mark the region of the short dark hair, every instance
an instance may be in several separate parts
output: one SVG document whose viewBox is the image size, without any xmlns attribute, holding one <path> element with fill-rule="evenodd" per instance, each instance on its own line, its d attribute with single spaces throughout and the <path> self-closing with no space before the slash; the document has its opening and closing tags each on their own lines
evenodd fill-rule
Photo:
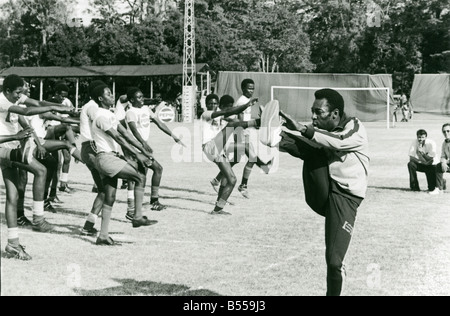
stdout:
<svg viewBox="0 0 450 316">
<path fill-rule="evenodd" d="M 215 94 L 210 94 L 206 97 L 205 102 L 206 104 L 210 102 L 209 101 L 213 100 L 214 98 L 219 104 L 219 97 Z"/>
<path fill-rule="evenodd" d="M 10 74 L 12 75 L 8 75 L 4 80 L 3 85 L 3 91 L 4 91 L 8 90 L 13 91 L 18 88 L 24 86 L 24 80 L 19 76 L 14 74 Z"/>
<path fill-rule="evenodd" d="M 450 123 L 447 123 L 442 126 L 442 130 L 444 130 L 445 127 L 450 127 Z"/>
<path fill-rule="evenodd" d="M 326 99 L 328 101 L 330 113 L 331 112 L 338 108 L 341 117 L 344 113 L 344 100 L 341 94 L 339 94 L 336 90 L 330 89 L 322 89 L 315 92 L 315 96 L 316 100 Z"/>
<path fill-rule="evenodd" d="M 137 87 L 129 87 L 127 90 L 127 98 L 130 102 L 132 98 L 133 100 L 134 98 L 136 93 L 141 91 L 142 90 Z"/>
<path fill-rule="evenodd" d="M 249 84 L 255 84 L 254 80 L 247 78 L 248 79 L 244 79 L 241 84 L 241 89 L 244 90 L 247 86 Z"/>
<path fill-rule="evenodd" d="M 58 83 L 55 87 L 55 92 L 59 94 L 59 93 L 64 92 L 69 92 L 69 90 L 68 86 L 64 83 Z"/>
<path fill-rule="evenodd" d="M 418 130 L 416 134 L 418 137 L 423 135 L 428 136 L 427 132 L 425 131 L 427 130 L 421 129 L 419 130 Z"/>
<path fill-rule="evenodd" d="M 98 86 L 102 85 L 106 85 L 103 81 L 99 80 L 95 80 L 91 82 L 88 89 L 89 95 L 92 99 L 94 99 L 93 94 L 94 89 Z"/>
<path fill-rule="evenodd" d="M 100 105 L 99 97 L 100 97 L 104 94 L 104 90 L 109 87 L 105 84 L 104 85 L 100 85 L 96 86 L 93 90 L 92 97 L 92 99 Z"/>
<path fill-rule="evenodd" d="M 230 104 L 234 104 L 234 98 L 229 95 L 226 95 L 222 96 L 219 103 L 219 107 L 222 108 L 227 105 Z"/>
</svg>

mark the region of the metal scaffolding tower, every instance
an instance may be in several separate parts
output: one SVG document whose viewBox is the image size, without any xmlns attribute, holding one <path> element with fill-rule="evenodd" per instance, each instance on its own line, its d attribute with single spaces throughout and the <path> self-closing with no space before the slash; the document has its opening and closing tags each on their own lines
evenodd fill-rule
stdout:
<svg viewBox="0 0 450 316">
<path fill-rule="evenodd" d="M 195 25 L 194 4 L 194 0 L 186 0 L 185 5 L 184 32 L 184 44 L 183 67 L 183 102 L 182 106 L 183 116 L 183 121 L 187 123 L 191 123 L 194 116 L 194 107 L 196 100 L 196 78 L 195 55 Z"/>
</svg>

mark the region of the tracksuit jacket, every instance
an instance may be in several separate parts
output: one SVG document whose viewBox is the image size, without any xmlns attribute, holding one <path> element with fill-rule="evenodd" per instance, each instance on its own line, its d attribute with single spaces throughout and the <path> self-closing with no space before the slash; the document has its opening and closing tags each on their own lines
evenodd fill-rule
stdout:
<svg viewBox="0 0 450 316">
<path fill-rule="evenodd" d="M 368 139 L 366 130 L 358 118 L 349 118 L 344 114 L 339 124 L 332 132 L 317 129 L 312 126 L 308 126 L 304 136 L 325 147 L 328 155 L 330 176 L 344 191 L 361 198 L 366 198 L 368 171 L 370 161 Z"/>
</svg>

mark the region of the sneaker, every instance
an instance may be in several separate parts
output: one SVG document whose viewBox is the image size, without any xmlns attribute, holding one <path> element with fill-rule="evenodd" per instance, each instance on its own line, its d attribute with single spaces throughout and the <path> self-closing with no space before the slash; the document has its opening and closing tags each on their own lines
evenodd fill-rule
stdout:
<svg viewBox="0 0 450 316">
<path fill-rule="evenodd" d="M 220 192 L 219 191 L 220 185 L 220 181 L 218 181 L 215 177 L 214 179 L 210 181 L 211 186 L 212 186 L 216 193 Z"/>
<path fill-rule="evenodd" d="M 150 226 L 155 224 L 158 222 L 155 220 L 149 220 L 148 218 L 144 217 L 140 218 L 142 219 L 134 219 L 132 220 L 132 224 L 133 228 L 138 228 L 142 226 Z"/>
<path fill-rule="evenodd" d="M 12 258 L 20 260 L 28 261 L 32 259 L 32 257 L 28 254 L 25 251 L 25 247 L 21 245 L 16 245 L 18 246 L 11 245 L 8 243 L 5 249 L 6 255 L 8 258 Z"/>
<path fill-rule="evenodd" d="M 30 227 L 32 226 L 32 222 L 25 216 L 22 216 L 17 219 L 17 223 L 19 226 L 26 227 Z"/>
<path fill-rule="evenodd" d="M 65 193 L 70 194 L 71 192 L 71 191 L 66 183 L 65 185 L 61 185 L 59 188 L 59 191 Z"/>
<path fill-rule="evenodd" d="M 108 239 L 103 239 L 99 237 L 98 237 L 96 241 L 96 245 L 103 246 L 114 246 L 119 245 L 110 237 L 106 238 Z"/>
<path fill-rule="evenodd" d="M 47 199 L 47 200 L 52 203 L 57 204 L 63 204 L 63 202 L 57 197 L 59 196 L 52 196 Z"/>
<path fill-rule="evenodd" d="M 152 204 L 151 205 L 151 210 L 154 211 L 161 211 L 167 208 L 168 207 L 162 204 L 158 201 L 157 201 Z"/>
<path fill-rule="evenodd" d="M 86 236 L 97 236 L 98 230 L 94 228 L 94 223 L 87 221 L 86 222 L 82 230 L 81 231 L 81 235 Z"/>
<path fill-rule="evenodd" d="M 130 221 L 133 221 L 134 217 L 134 212 L 127 212 L 125 218 Z"/>
<path fill-rule="evenodd" d="M 97 236 L 98 232 L 98 230 L 94 228 L 87 229 L 83 228 L 81 231 L 81 235 L 84 236 Z"/>
<path fill-rule="evenodd" d="M 429 191 L 429 195 L 439 195 L 440 193 L 440 192 L 439 188 L 434 188 L 436 189 L 430 192 Z"/>
<path fill-rule="evenodd" d="M 262 113 L 261 118 L 261 127 L 259 130 L 259 136 L 261 143 L 269 147 L 274 147 L 278 145 L 282 139 L 280 135 L 282 130 L 281 128 L 280 117 L 279 102 L 275 100 L 269 102 L 265 107 Z"/>
<path fill-rule="evenodd" d="M 221 211 L 213 211 L 209 214 L 212 215 L 232 215 L 231 213 L 223 211 L 224 210 L 219 210 Z"/>
<path fill-rule="evenodd" d="M 242 194 L 242 196 L 245 198 L 249 199 L 250 197 L 248 191 L 247 185 L 241 185 L 238 187 L 238 191 Z"/>
<path fill-rule="evenodd" d="M 53 207 L 49 200 L 46 200 L 44 204 L 44 211 L 53 213 L 57 213 L 56 209 Z"/>
<path fill-rule="evenodd" d="M 51 232 L 54 230 L 54 226 L 45 220 L 45 219 L 41 221 L 42 222 L 32 224 L 32 229 L 37 232 L 39 232 L 46 233 Z"/>
</svg>

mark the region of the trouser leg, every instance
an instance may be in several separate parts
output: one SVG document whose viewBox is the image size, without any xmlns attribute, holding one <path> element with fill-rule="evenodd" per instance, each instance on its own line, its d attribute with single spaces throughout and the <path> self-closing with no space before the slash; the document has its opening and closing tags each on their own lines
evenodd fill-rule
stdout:
<svg viewBox="0 0 450 316">
<path fill-rule="evenodd" d="M 304 160 L 303 173 L 303 179 L 305 194 L 305 198 L 308 205 L 317 213 L 322 216 L 325 216 L 325 207 L 329 194 L 330 182 L 328 160 L 324 150 L 313 147 L 301 139 L 282 132 L 282 140 L 280 143 L 280 151 L 289 153 L 293 156 Z"/>
<path fill-rule="evenodd" d="M 418 190 L 420 189 L 417 176 L 418 167 L 417 163 L 410 161 L 408 164 L 408 168 L 410 185 L 410 189 L 413 190 Z"/>
<path fill-rule="evenodd" d="M 341 295 L 346 274 L 344 263 L 345 256 L 350 244 L 354 226 L 356 219 L 357 209 L 360 203 L 354 200 L 335 192 L 331 192 L 327 205 L 326 211 L 325 230 L 326 255 L 327 271 L 327 296 L 337 296 Z"/>
</svg>

